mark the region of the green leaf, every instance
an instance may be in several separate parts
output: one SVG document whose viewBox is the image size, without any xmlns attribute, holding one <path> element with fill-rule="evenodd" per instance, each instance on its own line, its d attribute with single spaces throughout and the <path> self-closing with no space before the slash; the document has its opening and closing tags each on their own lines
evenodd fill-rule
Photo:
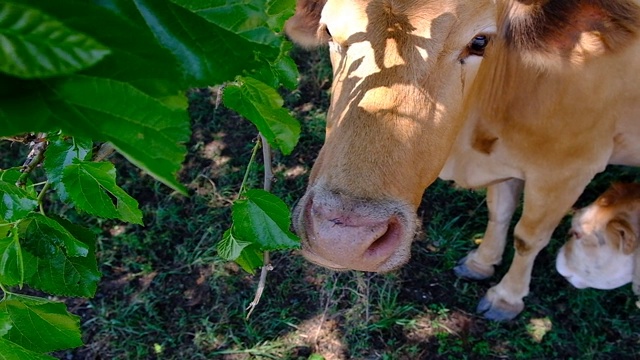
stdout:
<svg viewBox="0 0 640 360">
<path fill-rule="evenodd" d="M 15 185 L 16 184 L 0 180 L 0 220 L 4 220 L 8 222 L 14 221 L 24 217 L 35 209 L 38 204 L 36 198 L 29 192 Z"/>
<path fill-rule="evenodd" d="M 65 253 L 62 247 L 53 242 L 52 237 L 35 237 L 31 232 L 26 232 L 26 237 L 23 241 L 23 250 L 24 262 L 27 266 L 24 282 L 37 289 L 58 295 L 88 297 L 94 296 L 101 275 L 97 267 L 95 252 L 95 235 L 87 229 L 73 224 L 61 218 L 55 218 L 56 222 L 75 239 L 88 249 L 86 257 L 73 257 Z M 41 248 L 45 246 L 51 250 L 47 253 L 43 252 Z"/>
<path fill-rule="evenodd" d="M 265 59 L 265 65 L 251 74 L 251 77 L 262 82 L 271 87 L 276 88 L 280 86 L 281 84 L 288 88 L 293 90 L 297 87 L 299 74 L 296 64 L 288 54 L 292 47 L 291 43 L 287 41 L 283 41 L 281 45 L 279 58 L 273 60 Z"/>
<path fill-rule="evenodd" d="M 0 180 L 8 183 L 13 184 L 17 183 L 19 179 L 23 174 L 21 170 L 22 167 L 16 167 L 7 169 L 3 170 L 0 170 Z M 20 189 L 24 189 L 30 198 L 36 199 L 38 194 L 35 190 L 32 180 L 27 176 L 26 182 L 26 186 Z"/>
<path fill-rule="evenodd" d="M 47 355 L 41 354 L 25 349 L 25 348 L 5 339 L 0 338 L 0 360 L 56 360 L 56 358 Z"/>
<path fill-rule="evenodd" d="M 0 238 L 4 238 L 8 237 L 10 232 L 13 228 L 13 224 L 9 223 L 3 223 L 1 220 L 0 222 Z"/>
<path fill-rule="evenodd" d="M 228 229 L 223 235 L 222 239 L 217 245 L 217 249 L 219 256 L 227 260 L 235 260 L 239 257 L 241 253 L 244 248 L 251 244 L 251 242 L 245 241 L 240 240 L 233 236 L 232 229 Z"/>
<path fill-rule="evenodd" d="M 288 56 L 284 56 L 279 58 L 276 62 L 272 64 L 272 68 L 277 77 L 282 84 L 288 89 L 293 90 L 298 86 L 299 71 L 293 59 Z"/>
<path fill-rule="evenodd" d="M 18 234 L 17 228 L 12 227 L 9 236 L 5 238 L 0 238 L 0 283 L 11 286 L 16 284 L 22 286 L 25 274 L 23 256 Z"/>
<path fill-rule="evenodd" d="M 12 326 L 11 324 L 11 320 L 8 314 L 4 312 L 0 312 L 0 339 L 6 335 L 8 333 Z M 0 352 L 1 355 L 3 353 L 1 352 Z"/>
<path fill-rule="evenodd" d="M 51 109 L 65 134 L 78 135 L 97 140 L 110 141 L 118 151 L 134 164 L 164 183 L 181 192 L 186 193 L 185 187 L 176 181 L 175 176 L 186 153 L 186 149 L 182 143 L 188 141 L 190 132 L 189 121 L 185 109 L 173 110 L 128 84 L 112 80 L 83 76 L 75 76 L 54 84 L 54 91 L 64 103 L 50 103 Z"/>
<path fill-rule="evenodd" d="M 195 13 L 208 21 L 217 25 L 225 29 L 238 34 L 250 41 L 261 44 L 266 44 L 275 47 L 279 47 L 281 39 L 269 26 L 269 16 L 266 11 L 265 0 L 171 0 L 172 2 L 181 6 Z"/>
<path fill-rule="evenodd" d="M 271 28 L 272 29 L 277 32 L 281 32 L 287 19 L 294 15 L 295 10 L 296 2 L 295 0 L 269 0 L 267 4 L 267 14 L 268 16 L 267 20 Z"/>
<path fill-rule="evenodd" d="M 243 249 L 239 257 L 234 261 L 237 263 L 247 272 L 251 274 L 255 274 L 255 270 L 263 265 L 263 251 L 259 250 L 258 246 L 254 245 L 250 245 Z"/>
<path fill-rule="evenodd" d="M 77 208 L 93 215 L 111 219 L 116 218 L 136 224 L 142 224 L 142 213 L 138 208 L 138 203 L 116 184 L 116 173 L 114 165 L 109 162 L 92 162 L 73 159 L 72 164 L 67 166 L 63 171 L 62 181 L 66 188 L 70 198 Z"/>
<path fill-rule="evenodd" d="M 90 37 L 69 28 L 62 23 L 36 9 L 21 5 L 6 2 L 0 4 L 0 71 L 22 78 L 39 78 L 70 74 L 89 67 L 93 65 L 109 54 L 110 50 Z"/>
<path fill-rule="evenodd" d="M 167 104 L 179 97 L 182 101 L 181 108 L 186 108 L 184 92 L 190 85 L 185 80 L 185 75 L 179 71 L 177 59 L 158 43 L 133 4 L 130 0 L 100 1 L 95 4 L 88 2 L 73 0 L 44 1 L 40 0 L 21 0 L 59 19 L 68 26 L 91 36 L 111 49 L 112 53 L 94 66 L 84 71 L 82 74 L 108 78 L 128 83 Z"/>
<path fill-rule="evenodd" d="M 173 2 L 191 11 L 217 26 L 239 35 L 252 42 L 254 47 L 258 44 L 269 46 L 269 52 L 262 48 L 256 49 L 256 57 L 261 66 L 248 67 L 245 73 L 273 87 L 278 87 L 281 83 L 291 89 L 296 87 L 298 75 L 297 68 L 294 61 L 287 55 L 292 46 L 280 35 L 286 19 L 293 15 L 295 4 L 294 0 L 278 0 L 266 2 L 261 0 L 170 0 Z M 239 71 L 236 75 L 242 75 Z"/>
<path fill-rule="evenodd" d="M 44 132 L 56 130 L 56 124 L 50 120 L 51 113 L 46 104 L 38 92 L 34 92 L 21 96 L 9 96 L 0 98 L 0 136 L 10 136 L 32 132 Z M 22 119 L 30 119 L 26 122 Z"/>
<path fill-rule="evenodd" d="M 255 269 L 263 265 L 263 253 L 258 246 L 251 242 L 242 240 L 237 238 L 233 235 L 234 229 L 233 227 L 225 231 L 225 232 L 221 241 L 217 245 L 218 255 L 226 260 L 234 261 L 240 265 L 247 273 L 255 274 Z"/>
<path fill-rule="evenodd" d="M 260 250 L 270 250 L 299 248 L 299 238 L 289 230 L 291 214 L 285 203 L 273 194 L 262 190 L 250 190 L 243 194 L 244 198 L 235 202 L 232 207 L 233 228 L 235 237 L 241 241 L 258 245 Z"/>
<path fill-rule="evenodd" d="M 66 201 L 68 197 L 66 189 L 62 179 L 63 171 L 65 167 L 71 164 L 74 159 L 86 160 L 89 157 L 92 149 L 92 141 L 80 138 L 67 138 L 60 136 L 50 141 L 45 153 L 45 157 L 43 162 L 43 166 L 47 174 L 48 181 L 52 183 L 61 200 Z"/>
<path fill-rule="evenodd" d="M 261 82 L 251 78 L 246 77 L 244 78 L 239 78 L 237 83 L 226 86 L 224 90 L 223 97 L 224 104 L 228 107 L 236 111 L 251 121 L 266 138 L 271 145 L 278 148 L 284 154 L 290 154 L 297 143 L 300 133 L 300 125 L 298 121 L 292 117 L 286 109 L 282 108 L 283 101 L 279 94 L 272 88 Z"/>
<path fill-rule="evenodd" d="M 11 328 L 3 338 L 18 345 L 36 352 L 45 353 L 64 349 L 77 347 L 82 345 L 80 330 L 79 317 L 69 313 L 63 303 L 50 301 L 42 298 L 12 294 L 0 303 L 0 313 L 9 314 Z"/>
<path fill-rule="evenodd" d="M 168 1 L 146 0 L 133 0 L 159 43 L 171 52 L 178 61 L 189 82 L 194 86 L 203 86 L 224 83 L 245 72 L 259 67 L 264 64 L 256 58 L 256 53 L 260 53 L 264 57 L 275 59 L 278 55 L 278 48 L 251 42 L 244 37 L 206 20 L 190 11 Z"/>
<path fill-rule="evenodd" d="M 27 101 L 23 99 L 0 100 L 0 136 L 7 136 L 34 131 L 54 131 L 61 130 L 66 135 L 89 138 L 97 141 L 108 141 L 130 161 L 163 183 L 184 194 L 187 190 L 174 178 L 186 153 L 183 143 L 188 141 L 190 132 L 189 119 L 185 109 L 175 110 L 128 84 L 113 80 L 86 76 L 71 76 L 61 80 L 48 81 L 40 94 L 36 94 Z M 19 120 L 24 118 L 30 118 L 29 122 Z"/>
<path fill-rule="evenodd" d="M 35 251 L 35 256 L 46 257 L 55 254 L 58 249 L 64 249 L 66 254 L 71 257 L 86 257 L 90 248 L 85 244 L 77 239 L 57 221 L 53 219 L 37 213 L 32 213 L 20 223 L 20 227 L 24 230 L 24 236 L 25 238 L 24 247 L 32 252 Z"/>
</svg>

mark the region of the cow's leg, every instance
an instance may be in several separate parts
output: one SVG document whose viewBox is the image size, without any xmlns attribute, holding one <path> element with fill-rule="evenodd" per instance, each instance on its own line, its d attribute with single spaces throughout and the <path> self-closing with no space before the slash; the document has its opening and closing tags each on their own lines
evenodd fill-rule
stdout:
<svg viewBox="0 0 640 360">
<path fill-rule="evenodd" d="M 462 259 L 458 263 L 454 270 L 455 274 L 459 277 L 476 280 L 486 279 L 494 274 L 494 266 L 501 262 L 512 216 L 519 202 L 519 199 L 522 192 L 524 181 L 517 179 L 512 179 L 491 185 L 487 188 L 487 205 L 489 212 L 489 221 L 482 241 L 478 248 L 472 251 Z"/>
<path fill-rule="evenodd" d="M 577 199 L 592 177 L 580 179 L 576 177 L 572 179 L 561 179 L 557 181 L 549 182 L 549 179 L 540 179 L 543 181 L 527 180 L 524 190 L 524 206 L 522 215 L 514 230 L 514 238 L 515 254 L 509 270 L 498 284 L 489 289 L 487 293 L 478 306 L 478 312 L 483 313 L 486 318 L 497 321 L 510 320 L 519 314 L 524 308 L 523 298 L 528 294 L 532 270 L 536 256 L 548 243 L 554 230 L 567 212 Z"/>
</svg>

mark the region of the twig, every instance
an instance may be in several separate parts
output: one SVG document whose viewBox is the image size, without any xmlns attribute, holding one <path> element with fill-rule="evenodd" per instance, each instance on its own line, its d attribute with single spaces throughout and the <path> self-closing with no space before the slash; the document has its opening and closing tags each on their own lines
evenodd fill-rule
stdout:
<svg viewBox="0 0 640 360">
<path fill-rule="evenodd" d="M 248 312 L 246 317 L 247 321 L 250 317 L 253 311 L 259 303 L 266 284 L 266 279 L 268 271 L 272 270 L 273 268 L 270 263 L 269 252 L 265 251 L 263 255 L 263 264 L 257 290 L 253 300 L 246 309 Z"/>
<path fill-rule="evenodd" d="M 272 270 L 273 268 L 270 262 L 269 250 L 263 253 L 263 264 L 257 290 L 254 298 L 247 308 L 248 312 L 246 319 L 248 320 L 253 311 L 258 304 L 260 300 L 266 284 L 266 279 L 268 271 Z M 271 188 L 273 175 L 271 157 L 271 148 L 265 137 L 260 133 L 260 140 L 263 150 L 264 176 L 263 185 L 264 191 L 271 191 Z"/>
<path fill-rule="evenodd" d="M 100 145 L 93 158 L 93 161 L 98 162 L 99 162 L 107 158 L 112 155 L 115 151 L 115 149 L 111 142 L 105 142 Z"/>
<path fill-rule="evenodd" d="M 264 172 L 264 180 L 263 189 L 270 192 L 271 190 L 273 175 L 272 164 L 272 160 L 271 162 L 272 156 L 271 147 L 268 142 L 264 135 L 260 134 L 260 137 L 262 145 L 263 152 Z"/>
<path fill-rule="evenodd" d="M 28 155 L 22 167 L 21 171 L 22 173 L 16 182 L 16 186 L 23 187 L 25 186 L 28 175 L 41 163 L 44 158 L 44 152 L 48 144 L 46 140 L 46 133 L 39 133 L 37 137 L 30 143 L 31 150 Z"/>
<path fill-rule="evenodd" d="M 210 86 L 209 89 L 210 92 L 212 97 L 211 100 L 213 101 L 214 109 L 218 109 L 219 105 L 221 104 L 223 92 L 224 90 L 224 85 L 221 85 L 217 86 Z M 215 99 L 214 100 L 213 95 L 215 95 Z"/>
</svg>

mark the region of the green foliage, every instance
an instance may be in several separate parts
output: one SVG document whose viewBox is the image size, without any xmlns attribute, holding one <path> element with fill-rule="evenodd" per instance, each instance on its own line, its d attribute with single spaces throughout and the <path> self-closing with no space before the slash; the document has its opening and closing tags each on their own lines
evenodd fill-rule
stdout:
<svg viewBox="0 0 640 360">
<path fill-rule="evenodd" d="M 54 360 L 55 358 L 32 351 L 28 350 L 21 346 L 13 342 L 0 338 L 0 350 L 3 350 L 1 355 L 3 360 Z"/>
<path fill-rule="evenodd" d="M 37 214 L 33 214 L 34 220 L 28 225 L 22 245 L 24 260 L 29 266 L 25 282 L 34 288 L 42 290 L 56 295 L 90 297 L 94 295 L 100 276 L 96 263 L 95 250 L 95 235 L 85 228 L 74 225 L 61 218 L 50 218 Z"/>
<path fill-rule="evenodd" d="M 225 88 L 223 99 L 226 106 L 236 111 L 254 123 L 254 124 L 267 139 L 271 145 L 278 148 L 285 154 L 290 154 L 297 142 L 300 132 L 300 124 L 286 110 L 282 108 L 283 101 L 277 92 L 265 84 L 257 80 L 250 78 L 244 78 L 240 77 L 236 83 L 230 84 Z"/>
<path fill-rule="evenodd" d="M 7 314 L 1 327 L 9 329 L 4 336 L 5 339 L 35 352 L 44 353 L 81 345 L 79 326 L 79 318 L 67 312 L 66 308 L 63 304 L 29 296 L 17 295 L 13 294 L 6 297 L 0 305 L 0 312 Z"/>
<path fill-rule="evenodd" d="M 72 163 L 64 167 L 62 182 L 69 191 L 69 196 L 78 209 L 85 211 L 90 214 L 106 218 L 117 218 L 131 223 L 142 224 L 142 214 L 138 207 L 138 203 L 116 184 L 116 175 L 114 165 L 109 162 L 93 162 L 74 159 Z"/>
<path fill-rule="evenodd" d="M 98 42 L 90 37 L 72 30 L 56 19 L 36 9 L 12 3 L 2 3 L 0 7 L 0 41 L 2 48 L 0 55 L 0 71 L 13 76 L 24 78 L 39 78 L 70 74 L 89 67 L 95 64 L 111 52 Z"/>
<path fill-rule="evenodd" d="M 37 204 L 36 198 L 34 197 L 25 190 L 20 188 L 14 184 L 3 181 L 0 180 L 0 193 L 2 196 L 2 201 L 0 204 L 0 214 L 2 215 L 2 219 L 6 221 L 14 221 L 24 217 L 36 208 Z"/>
<path fill-rule="evenodd" d="M 286 19 L 293 14 L 294 0 L 245 1 L 117 0 L 79 2 L 74 0 L 17 0 L 0 3 L 0 137 L 12 137 L 29 145 L 31 152 L 23 167 L 0 171 L 0 359 L 45 359 L 46 353 L 82 345 L 78 318 L 68 313 L 63 303 L 17 294 L 24 285 L 55 295 L 85 297 L 94 296 L 100 276 L 96 259 L 96 238 L 89 230 L 51 213 L 49 206 L 56 199 L 82 214 L 143 225 L 143 215 L 136 200 L 118 185 L 114 164 L 104 160 L 103 151 L 111 147 L 136 166 L 179 193 L 186 194 L 186 188 L 175 178 L 185 156 L 190 130 L 185 91 L 192 87 L 228 84 L 223 101 L 253 122 L 269 142 L 288 155 L 297 142 L 301 126 L 284 108 L 276 87 L 296 87 L 298 72 L 288 53 L 292 46 L 280 35 Z M 250 272 L 262 264 L 262 251 L 297 247 L 297 238 L 288 230 L 290 213 L 282 201 L 267 193 L 250 189 L 234 207 L 233 226 L 219 248 L 226 258 L 235 259 Z M 44 171 L 34 170 L 41 164 Z"/>
<path fill-rule="evenodd" d="M 263 190 L 249 190 L 242 194 L 243 198 L 234 202 L 232 210 L 233 224 L 231 228 L 227 230 L 217 248 L 220 256 L 228 260 L 235 260 L 246 270 L 252 273 L 254 269 L 263 265 L 262 251 L 299 248 L 299 238 L 290 231 L 290 212 L 285 203 L 276 196 Z"/>
</svg>

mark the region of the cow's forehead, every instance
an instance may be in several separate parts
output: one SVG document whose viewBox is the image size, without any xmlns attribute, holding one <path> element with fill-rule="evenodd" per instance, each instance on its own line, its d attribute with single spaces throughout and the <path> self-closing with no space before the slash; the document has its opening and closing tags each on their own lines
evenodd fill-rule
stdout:
<svg viewBox="0 0 640 360">
<path fill-rule="evenodd" d="M 336 42 L 347 45 L 363 41 L 382 41 L 399 33 L 415 35 L 424 38 L 440 40 L 447 43 L 442 45 L 458 47 L 465 45 L 475 34 L 495 31 L 495 4 L 491 1 L 473 1 L 397 0 L 343 1 L 329 0 L 324 7 L 320 22 L 322 26 L 327 28 Z"/>
</svg>

